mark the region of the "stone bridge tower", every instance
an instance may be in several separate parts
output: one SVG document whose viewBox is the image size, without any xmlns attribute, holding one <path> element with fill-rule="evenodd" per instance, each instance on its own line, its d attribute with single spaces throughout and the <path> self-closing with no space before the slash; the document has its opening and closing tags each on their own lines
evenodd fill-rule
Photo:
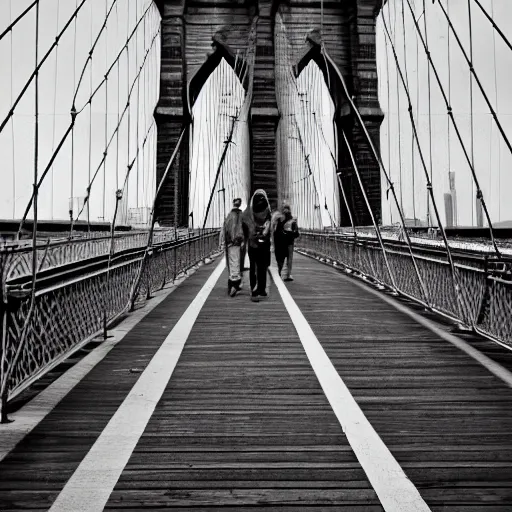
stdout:
<svg viewBox="0 0 512 512">
<path fill-rule="evenodd" d="M 155 115 L 158 127 L 157 180 L 161 178 L 182 130 L 189 120 L 187 95 L 196 95 L 222 56 L 229 60 L 235 51 L 246 51 L 251 30 L 256 26 L 256 40 L 251 119 L 251 134 L 252 190 L 261 186 L 268 191 L 271 202 L 275 207 L 277 201 L 276 140 L 275 131 L 280 121 L 275 88 L 275 16 L 279 15 L 286 28 L 292 50 L 294 69 L 298 72 L 313 58 L 327 77 L 336 76 L 332 69 L 326 69 L 325 59 L 319 57 L 319 47 L 323 44 L 334 64 L 342 74 L 375 144 L 379 149 L 379 133 L 383 115 L 378 102 L 375 35 L 375 21 L 383 0 L 336 0 L 324 3 L 322 10 L 316 0 L 155 0 L 162 15 L 161 94 Z M 381 191 L 380 172 L 337 80 L 330 79 L 330 90 L 335 106 L 335 123 L 338 128 L 338 166 L 356 223 L 363 226 L 371 223 L 341 135 L 341 126 L 350 140 L 372 206 L 378 220 L 381 212 Z M 157 215 L 162 225 L 188 225 L 188 191 L 189 169 L 188 142 L 186 138 L 179 155 L 179 165 L 166 179 L 158 206 Z M 343 206 L 341 214 L 343 224 L 348 225 L 349 218 Z"/>
</svg>

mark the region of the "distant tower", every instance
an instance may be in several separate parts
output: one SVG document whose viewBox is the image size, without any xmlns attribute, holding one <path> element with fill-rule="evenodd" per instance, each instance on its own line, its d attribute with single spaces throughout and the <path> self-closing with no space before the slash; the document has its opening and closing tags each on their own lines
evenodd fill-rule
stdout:
<svg viewBox="0 0 512 512">
<path fill-rule="evenodd" d="M 475 207 L 476 215 L 477 227 L 482 227 L 484 226 L 483 217 L 483 211 L 482 204 L 479 198 L 475 198 Z"/>
<path fill-rule="evenodd" d="M 455 172 L 449 171 L 449 181 L 451 201 L 451 217 L 452 223 L 448 225 L 457 226 L 458 222 L 457 217 L 457 200 L 455 180 Z"/>
<path fill-rule="evenodd" d="M 450 193 L 445 193 L 444 196 L 445 205 L 446 219 L 446 227 L 450 227 L 454 226 L 453 211 L 453 201 L 452 194 Z"/>
</svg>

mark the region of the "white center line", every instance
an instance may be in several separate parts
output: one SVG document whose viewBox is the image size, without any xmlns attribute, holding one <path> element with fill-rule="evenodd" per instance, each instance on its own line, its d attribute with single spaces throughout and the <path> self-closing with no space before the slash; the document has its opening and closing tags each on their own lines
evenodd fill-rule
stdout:
<svg viewBox="0 0 512 512">
<path fill-rule="evenodd" d="M 279 276 L 275 268 L 270 268 L 271 274 L 297 332 L 312 367 L 353 451 L 366 474 L 384 509 L 388 512 L 426 512 L 430 509 L 391 453 L 367 419 L 331 362 L 304 316 Z"/>
<path fill-rule="evenodd" d="M 103 510 L 118 480 L 147 425 L 172 375 L 188 337 L 203 306 L 225 267 L 224 257 L 169 334 L 125 399 L 63 489 L 50 509 L 51 512 L 99 512 Z"/>
</svg>

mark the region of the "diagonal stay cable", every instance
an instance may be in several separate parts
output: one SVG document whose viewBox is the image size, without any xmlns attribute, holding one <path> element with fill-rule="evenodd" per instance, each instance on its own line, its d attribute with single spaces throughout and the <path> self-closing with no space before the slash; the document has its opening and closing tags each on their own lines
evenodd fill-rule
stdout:
<svg viewBox="0 0 512 512">
<path fill-rule="evenodd" d="M 53 43 L 35 67 L 33 72 L 30 75 L 10 109 L 6 117 L 5 117 L 0 125 L 0 133 L 2 132 L 10 118 L 14 115 L 14 111 L 24 96 L 27 90 L 45 62 L 59 43 L 62 36 L 72 23 L 87 0 L 83 0 L 76 9 L 71 17 L 67 21 L 63 28 L 56 37 Z"/>
<path fill-rule="evenodd" d="M 18 22 L 20 22 L 32 9 L 34 7 L 37 5 L 39 0 L 34 0 L 16 19 L 12 21 L 9 25 L 0 35 L 0 41 L 10 32 L 11 32 Z"/>
<path fill-rule="evenodd" d="M 76 118 L 78 114 L 76 111 L 71 111 L 71 121 L 63 135 L 38 181 L 37 186 L 39 189 L 42 184 L 70 133 L 72 132 L 76 122 Z M 119 118 L 116 128 L 112 137 L 107 146 L 107 151 L 122 122 L 124 116 L 129 106 L 130 94 L 127 100 L 127 103 L 122 113 Z M 34 197 L 33 193 L 28 203 L 18 229 L 20 232 L 32 205 Z M 153 39 L 151 44 L 146 53 L 144 61 L 141 67 L 143 67 L 148 54 L 153 46 L 155 41 L 160 33 L 159 29 Z M 135 84 L 140 74 L 140 69 L 139 72 L 135 78 L 131 86 L 130 92 L 132 92 Z M 80 213 L 82 213 L 86 203 L 85 202 Z M 103 158 L 107 155 L 104 153 Z M 103 162 L 103 159 L 100 164 Z"/>
<path fill-rule="evenodd" d="M 103 78 L 100 83 L 96 87 L 88 100 L 81 109 L 78 109 L 77 113 L 81 113 L 95 96 L 101 88 L 107 81 L 110 74 L 120 59 L 125 50 L 127 50 L 130 42 L 137 32 L 138 28 L 152 7 L 151 3 L 137 22 L 134 28 L 127 39 L 124 45 L 118 53 L 116 57 L 111 64 L 107 70 Z M 75 91 L 74 103 L 75 103 L 78 92 L 82 78 L 81 76 L 76 92 Z M 87 61 L 83 71 L 84 72 L 88 62 L 92 57 L 92 53 L 90 53 Z M 95 47 L 97 40 L 94 45 Z"/>
<path fill-rule="evenodd" d="M 470 311 L 464 298 L 461 293 L 462 289 L 459 275 L 455 266 L 451 249 L 447 237 L 444 226 L 443 226 L 435 198 L 432 185 L 421 147 L 414 118 L 410 93 L 407 87 L 398 58 L 394 44 L 391 39 L 387 24 L 383 17 L 383 24 L 386 35 L 390 43 L 400 80 L 405 91 L 408 103 L 408 110 L 412 128 L 421 162 L 427 182 L 427 187 L 438 225 L 442 236 L 446 251 L 447 257 L 451 272 L 454 289 L 463 318 L 465 313 Z"/>
<path fill-rule="evenodd" d="M 343 139 L 347 148 L 352 164 L 354 170 L 360 187 L 369 213 L 376 232 L 377 237 L 382 250 L 385 262 L 390 278 L 392 286 L 395 292 L 398 292 L 395 275 L 391 270 L 391 266 L 389 262 L 386 249 L 382 237 L 380 228 L 377 222 L 369 201 L 356 160 L 354 154 L 344 130 L 342 130 Z M 406 295 L 406 293 L 402 292 Z"/>
<path fill-rule="evenodd" d="M 153 243 L 154 230 L 156 221 L 155 214 L 156 207 L 160 194 L 167 179 L 169 172 L 175 161 L 184 139 L 186 132 L 190 129 L 191 125 L 190 123 L 183 127 L 175 147 L 172 154 L 162 175 L 153 199 L 153 203 L 150 215 L 150 228 L 148 233 L 148 237 L 143 258 L 136 278 L 134 279 L 130 294 L 130 301 L 129 299 L 130 308 L 133 310 L 143 274 L 144 267 L 146 263 L 151 248 Z M 125 183 L 126 184 L 128 180 L 126 178 Z"/>
<path fill-rule="evenodd" d="M 130 106 L 130 99 L 143 69 L 148 56 L 152 49 L 156 40 L 160 34 L 160 28 L 155 34 L 149 47 L 146 52 L 142 63 L 131 85 L 128 96 L 127 102 L 123 111 L 120 116 L 119 120 L 106 146 L 101 160 L 87 187 L 87 194 L 82 207 L 75 220 L 75 222 L 78 220 L 90 198 L 90 194 L 92 186 L 107 156 L 110 147 L 120 127 L 125 114 L 128 110 Z"/>
<path fill-rule="evenodd" d="M 351 96 L 344 78 L 341 72 L 335 62 L 331 58 L 324 48 L 323 52 L 337 74 L 348 102 L 354 112 L 367 141 L 371 151 L 383 174 L 386 179 L 388 186 L 388 192 L 390 191 L 399 214 L 400 220 L 406 239 L 408 248 L 419 284 L 423 295 L 425 304 L 429 304 L 427 290 L 425 284 L 419 270 L 416 259 L 412 250 L 412 245 L 408 231 L 407 231 L 403 212 L 400 208 L 394 185 L 391 181 L 389 175 L 375 146 L 360 113 Z"/>
<path fill-rule="evenodd" d="M 414 16 L 414 12 L 410 0 L 406 0 L 408 4 L 411 15 L 415 24 L 416 30 L 420 38 L 430 66 L 431 66 L 447 109 L 447 113 L 453 125 L 456 134 L 473 177 L 477 190 L 477 196 L 481 202 L 488 224 L 492 243 L 496 253 L 499 257 L 501 254 L 496 242 L 493 225 L 491 221 L 489 212 L 481 189 L 479 183 L 474 166 L 472 165 L 471 160 L 463 140 L 457 123 L 454 117 L 451 105 L 449 101 L 443 85 L 440 79 L 438 71 L 433 62 L 430 51 L 424 39 L 418 24 Z"/>
<path fill-rule="evenodd" d="M 493 18 L 483 6 L 480 0 L 473 0 L 478 6 L 487 19 L 489 20 L 495 30 L 500 36 L 509 49 L 512 50 L 512 44 L 510 41 L 496 23 Z M 492 6 L 492 1 L 491 4 Z"/>
<path fill-rule="evenodd" d="M 443 4 L 439 1 L 438 3 L 448 23 L 450 28 L 467 63 L 469 67 L 470 72 L 473 76 L 491 113 L 492 116 L 510 152 L 512 153 L 512 144 L 508 138 L 499 120 L 496 112 L 487 94 L 479 77 L 474 68 L 473 62 L 471 58 L 467 53 L 457 32 L 454 27 L 452 22 Z M 433 63 L 432 66 L 434 68 Z"/>
</svg>

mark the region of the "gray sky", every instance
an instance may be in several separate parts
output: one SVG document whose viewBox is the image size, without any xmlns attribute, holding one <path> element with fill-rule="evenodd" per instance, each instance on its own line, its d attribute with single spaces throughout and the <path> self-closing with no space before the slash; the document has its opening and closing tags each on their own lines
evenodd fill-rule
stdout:
<svg viewBox="0 0 512 512">
<path fill-rule="evenodd" d="M 129 58 L 125 50 L 118 66 L 114 67 L 108 79 L 108 99 L 105 85 L 97 93 L 90 108 L 86 103 L 90 94 L 102 81 L 106 70 L 114 61 L 136 23 L 151 2 L 147 0 L 117 0 L 108 21 L 106 30 L 99 40 L 93 55 L 92 66 L 88 65 L 77 97 L 76 110 L 85 109 L 77 116 L 74 141 L 74 166 L 71 165 L 71 136 L 65 143 L 40 191 L 39 218 L 68 219 L 69 197 L 84 197 L 89 180 L 99 166 L 105 147 L 105 112 L 107 108 L 107 138 L 112 135 L 118 123 L 118 115 L 126 106 L 128 91 L 144 58 L 146 48 L 158 29 L 160 18 L 156 7 L 152 7 L 129 45 Z M 108 221 L 113 215 L 116 188 L 122 188 L 125 179 L 128 159 L 133 160 L 137 145 L 137 124 L 139 146 L 149 132 L 144 151 L 140 150 L 138 162 L 131 171 L 125 199 L 125 208 L 150 207 L 155 187 L 155 128 L 148 131 L 152 121 L 152 113 L 158 97 L 159 80 L 158 76 L 160 44 L 158 38 L 148 56 L 141 78 L 140 88 L 133 91 L 130 108 L 124 116 L 119 134 L 119 150 L 115 137 L 107 155 L 105 177 L 102 165 L 91 190 L 90 219 L 96 221 L 103 217 L 103 197 L 105 197 L 105 216 Z M 39 173 L 44 170 L 55 147 L 69 125 L 73 93 L 94 39 L 99 32 L 107 10 L 114 0 L 88 0 L 78 15 L 77 22 L 69 27 L 58 47 L 43 65 L 40 74 L 40 140 Z M 16 110 L 14 117 L 0 135 L 0 152 L 2 156 L 0 200 L 0 218 L 20 218 L 30 197 L 34 165 L 34 87 L 31 86 Z M 0 44 L 0 120 L 5 119 L 11 104 L 35 67 L 35 8 Z M 78 0 L 45 0 L 40 3 L 40 56 L 44 55 L 75 9 Z M 0 32 L 30 4 L 30 0 L 0 0 Z M 128 117 L 130 117 L 130 135 L 128 139 Z"/>
<path fill-rule="evenodd" d="M 399 120 L 401 129 L 402 195 L 406 217 L 413 217 L 412 135 L 404 90 L 400 83 L 400 116 L 397 115 L 397 74 L 391 46 L 387 45 L 389 68 L 386 62 L 386 47 L 382 19 L 384 15 L 392 34 L 403 72 L 407 68 L 414 116 L 418 126 L 419 136 L 428 169 L 430 169 L 428 80 L 426 56 L 420 42 L 418 61 L 416 30 L 405 0 L 405 32 L 402 23 L 402 0 L 390 0 L 379 19 L 377 45 L 381 105 L 386 115 L 381 129 L 381 146 L 383 161 L 389 168 L 400 197 Z M 478 88 L 474 82 L 473 92 L 474 162 L 478 178 L 494 221 L 512 219 L 512 205 L 509 199 L 512 182 L 512 158 L 500 135 Z M 459 224 L 469 225 L 476 221 L 472 206 L 474 199 L 470 170 L 452 127 L 448 143 L 448 118 L 445 105 L 433 73 L 431 72 L 432 180 L 438 205 L 445 222 L 443 194 L 449 191 L 448 170 L 456 172 L 456 180 Z M 426 1 L 427 34 L 432 57 L 447 93 L 451 82 L 451 104 L 464 141 L 471 154 L 470 78 L 468 66 L 452 34 L 448 40 L 448 25 L 438 2 Z M 512 78 L 512 53 L 497 34 L 493 41 L 493 29 L 476 4 L 472 1 L 473 48 L 475 69 L 495 109 L 508 137 L 512 139 L 512 96 L 509 91 Z M 468 54 L 470 48 L 468 6 L 467 0 L 449 0 L 449 12 L 455 28 Z M 482 4 L 489 13 L 494 12 L 494 19 L 507 36 L 512 39 L 512 2 L 508 0 L 481 0 Z M 415 149 L 414 190 L 416 217 L 426 220 L 426 182 L 417 149 Z M 383 203 L 384 223 L 390 223 L 390 205 L 394 223 L 398 220 L 396 209 L 386 199 L 383 185 Z M 423 11 L 423 1 L 415 0 L 417 19 Z M 389 69 L 389 93 L 391 101 L 388 106 L 388 88 L 387 69 Z M 424 21 L 422 17 L 419 23 L 424 34 Z M 407 52 L 404 60 L 404 33 Z M 448 0 L 440 0 L 447 10 Z"/>
<path fill-rule="evenodd" d="M 86 107 L 77 118 L 74 145 L 75 158 L 72 172 L 70 138 L 65 144 L 41 190 L 40 218 L 68 218 L 69 197 L 85 197 L 89 174 L 97 170 L 105 145 L 105 87 L 101 88 L 92 103 L 92 113 L 86 104 L 92 78 L 93 90 L 101 81 L 108 63 L 112 62 L 126 40 L 128 30 L 149 4 L 150 0 L 118 0 L 108 24 L 108 35 L 101 38 L 95 51 L 92 68 L 88 65 L 77 98 L 77 108 Z M 139 146 L 149 132 L 144 154 L 140 153 L 139 165 L 132 169 L 126 196 L 129 208 L 150 207 L 155 187 L 155 129 L 148 130 L 159 92 L 158 74 L 160 45 L 158 39 L 148 57 L 139 92 L 135 87 L 130 106 L 130 144 L 128 140 L 128 114 L 123 121 L 119 138 L 119 158 L 115 138 L 107 157 L 104 194 L 102 166 L 92 189 L 90 218 L 96 220 L 103 216 L 103 199 L 105 195 L 105 218 L 112 218 L 116 188 L 123 186 L 129 154 L 133 158 L 137 144 L 136 134 L 137 118 L 139 127 Z M 88 0 L 77 18 L 76 31 L 72 25 L 40 72 L 40 173 L 44 169 L 57 143 L 69 124 L 74 84 L 81 72 L 91 45 L 91 34 L 96 35 L 113 0 Z M 414 175 L 412 168 L 411 131 L 404 91 L 397 83 L 396 70 L 389 44 L 387 60 L 381 17 L 378 24 L 377 49 L 380 101 L 386 116 L 382 125 L 381 142 L 383 161 L 389 168 L 407 217 L 425 219 L 427 210 L 425 180 L 417 150 L 414 151 Z M 0 218 L 20 217 L 30 196 L 33 171 L 34 88 L 30 87 L 9 123 L 0 135 L 1 169 Z M 494 221 L 512 219 L 512 206 L 508 198 L 512 183 L 512 159 L 495 126 L 478 88 L 474 83 L 474 155 L 475 167 Z M 444 221 L 444 193 L 448 191 L 448 170 L 456 172 L 459 224 L 470 224 L 476 221 L 473 207 L 474 197 L 469 169 L 453 130 L 448 144 L 448 126 L 446 110 L 433 74 L 431 78 L 432 176 L 436 198 Z M 492 28 L 473 1 L 474 65 L 508 135 L 512 139 L 512 97 L 509 92 L 512 75 L 512 54 L 497 35 L 494 39 Z M 445 88 L 451 80 L 451 99 L 456 119 L 467 147 L 471 151 L 470 120 L 469 71 L 454 38 L 450 37 L 451 48 L 448 60 L 448 27 L 438 3 L 426 2 L 427 31 L 433 59 Z M 401 18 L 402 0 L 389 0 L 384 10 L 403 70 L 406 62 L 414 112 L 426 165 L 430 170 L 427 64 L 422 47 L 418 51 L 414 25 L 406 6 L 404 31 Z M 17 95 L 34 66 L 35 16 L 31 14 L 0 42 L 0 121 L 7 115 L 13 97 Z M 160 18 L 154 7 L 130 44 L 129 59 L 123 54 L 119 68 L 115 67 L 108 81 L 108 137 L 113 131 L 127 98 L 128 72 L 132 81 L 144 55 L 144 48 L 155 33 Z M 44 0 L 41 4 L 40 55 L 44 54 L 73 11 L 77 0 Z M 508 0 L 481 0 L 504 32 L 512 39 L 512 2 Z M 451 0 L 450 13 L 465 47 L 469 53 L 467 0 Z M 0 5 L 0 31 L 29 4 L 31 0 L 1 0 Z M 396 208 L 387 201 L 383 184 L 383 223 L 397 220 Z M 415 0 L 417 18 L 422 12 L 422 0 Z M 193 160 L 191 170 L 198 168 L 198 160 Z M 407 53 L 404 60 L 404 33 Z M 89 166 L 89 143 L 91 147 L 91 161 Z M 397 110 L 397 93 L 401 104 Z"/>
</svg>

